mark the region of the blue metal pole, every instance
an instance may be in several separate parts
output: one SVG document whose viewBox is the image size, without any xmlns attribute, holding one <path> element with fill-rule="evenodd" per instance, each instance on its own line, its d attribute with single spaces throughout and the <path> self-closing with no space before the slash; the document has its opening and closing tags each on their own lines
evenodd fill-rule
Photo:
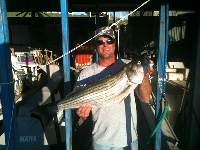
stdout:
<svg viewBox="0 0 200 150">
<path fill-rule="evenodd" d="M 69 50 L 69 33 L 68 16 L 68 1 L 66 0 L 60 0 L 61 8 L 61 13 L 62 31 L 62 42 L 63 54 L 67 53 Z M 66 139 L 66 148 L 67 150 L 71 150 L 72 148 L 72 127 L 71 110 L 65 110 L 65 121 Z M 64 79 L 64 89 L 66 92 L 67 88 L 67 83 L 69 84 L 71 79 L 70 78 L 70 59 L 69 55 L 63 57 L 63 61 Z"/>
<path fill-rule="evenodd" d="M 169 11 L 168 4 L 162 4 L 160 10 L 160 28 L 159 43 L 159 47 L 157 64 L 158 76 L 157 92 L 156 103 L 156 110 L 155 115 L 156 113 L 156 122 L 158 123 L 160 116 L 162 112 L 161 103 L 163 96 L 165 92 L 166 76 L 166 68 L 167 60 L 168 42 L 168 25 L 169 23 L 168 18 L 169 20 L 168 13 Z M 158 129 L 155 136 L 155 150 L 160 150 L 161 148 L 161 129 Z"/>
<path fill-rule="evenodd" d="M 65 123 L 66 137 L 66 150 L 72 150 L 72 118 L 71 109 L 66 109 L 65 112 Z"/>
<path fill-rule="evenodd" d="M 99 12 L 100 14 L 99 9 L 99 1 L 94 1 L 96 2 L 95 7 L 96 5 L 96 11 L 95 22 L 96 28 L 97 30 L 100 26 L 100 23 Z M 95 59 L 96 57 L 96 62 L 98 62 L 99 58 L 98 52 L 96 50 Z"/>
<path fill-rule="evenodd" d="M 15 115 L 15 106 L 14 85 L 12 73 L 11 60 L 11 54 L 9 48 L 9 35 L 7 18 L 6 1 L 4 0 L 0 0 L 0 98 L 2 106 L 3 114 L 3 122 L 5 137 L 6 149 L 9 150 L 14 150 L 15 148 L 15 134 L 14 129 Z"/>
</svg>

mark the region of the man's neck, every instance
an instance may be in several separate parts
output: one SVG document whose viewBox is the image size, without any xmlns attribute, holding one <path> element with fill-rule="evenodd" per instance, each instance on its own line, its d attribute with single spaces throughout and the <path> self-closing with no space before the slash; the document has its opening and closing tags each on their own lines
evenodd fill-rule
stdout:
<svg viewBox="0 0 200 150">
<path fill-rule="evenodd" d="M 107 67 L 111 65 L 116 62 L 116 59 L 114 58 L 110 59 L 100 59 L 98 62 L 99 65 L 105 67 Z"/>
</svg>

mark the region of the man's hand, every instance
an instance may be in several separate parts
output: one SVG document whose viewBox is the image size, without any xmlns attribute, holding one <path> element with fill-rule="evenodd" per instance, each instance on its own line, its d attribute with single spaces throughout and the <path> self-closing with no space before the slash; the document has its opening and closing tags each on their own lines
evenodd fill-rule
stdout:
<svg viewBox="0 0 200 150">
<path fill-rule="evenodd" d="M 149 68 L 147 74 L 148 72 L 151 77 L 155 76 L 156 72 L 154 63 L 151 59 L 150 62 Z"/>
<path fill-rule="evenodd" d="M 89 115 L 90 112 L 93 106 L 91 104 L 87 103 L 84 103 L 86 104 L 82 104 L 76 111 L 76 114 L 83 119 L 86 120 Z"/>
</svg>

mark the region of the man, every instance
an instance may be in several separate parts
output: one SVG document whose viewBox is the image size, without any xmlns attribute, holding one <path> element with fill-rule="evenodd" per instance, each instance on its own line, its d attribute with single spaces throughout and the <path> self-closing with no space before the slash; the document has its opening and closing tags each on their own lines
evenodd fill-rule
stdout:
<svg viewBox="0 0 200 150">
<path fill-rule="evenodd" d="M 92 146 L 94 150 L 124 150 L 125 148 L 132 147 L 132 150 L 138 150 L 137 123 L 137 116 L 135 100 L 134 91 L 124 100 L 120 103 L 107 106 L 100 108 L 94 107 L 90 104 L 84 104 L 77 109 L 76 112 L 78 116 L 85 120 L 89 115 L 92 111 L 92 117 L 94 125 L 92 133 L 92 138 L 93 142 Z M 120 59 L 116 59 L 116 44 L 114 31 L 111 29 L 105 31 L 106 27 L 102 27 L 95 31 L 95 35 L 99 35 L 95 39 L 95 44 L 99 57 L 98 62 L 94 63 L 81 71 L 77 81 L 77 87 L 90 84 L 103 78 L 108 75 L 112 75 L 121 70 L 125 63 Z M 142 101 L 148 103 L 150 98 L 151 90 L 152 92 L 151 85 L 149 79 L 149 75 L 148 73 L 144 75 L 143 81 L 138 81 L 138 95 Z"/>
</svg>

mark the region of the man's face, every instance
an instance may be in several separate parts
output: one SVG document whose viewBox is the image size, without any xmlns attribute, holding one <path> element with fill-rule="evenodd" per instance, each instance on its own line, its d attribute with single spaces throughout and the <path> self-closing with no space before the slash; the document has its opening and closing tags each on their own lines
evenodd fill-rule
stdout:
<svg viewBox="0 0 200 150">
<path fill-rule="evenodd" d="M 100 58 L 105 59 L 113 58 L 114 57 L 115 59 L 115 41 L 112 39 L 108 37 L 104 36 L 100 36 L 96 42 L 97 46 L 97 50 L 100 57 Z"/>
</svg>

